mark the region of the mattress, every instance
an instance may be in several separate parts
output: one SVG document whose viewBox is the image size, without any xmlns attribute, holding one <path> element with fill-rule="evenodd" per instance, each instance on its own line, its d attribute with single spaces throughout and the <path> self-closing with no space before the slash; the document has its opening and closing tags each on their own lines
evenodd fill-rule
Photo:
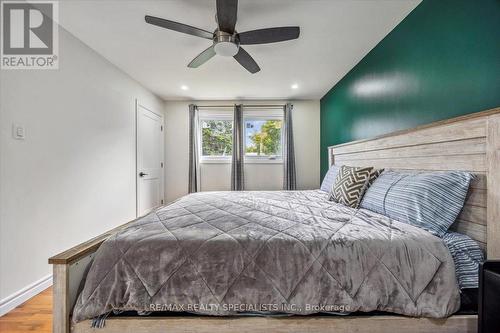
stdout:
<svg viewBox="0 0 500 333">
<path fill-rule="evenodd" d="M 448 317 L 460 308 L 460 297 L 452 257 L 442 240 L 419 228 L 395 221 L 367 210 L 350 208 L 327 201 L 328 194 L 319 190 L 306 191 L 234 192 L 203 192 L 188 195 L 147 215 L 106 240 L 97 251 L 75 305 L 72 318 L 75 322 L 107 315 L 112 312 L 133 311 L 140 313 L 170 311 L 210 315 L 267 314 L 287 314 L 340 313 L 382 311 L 412 316 L 437 318 Z"/>
</svg>

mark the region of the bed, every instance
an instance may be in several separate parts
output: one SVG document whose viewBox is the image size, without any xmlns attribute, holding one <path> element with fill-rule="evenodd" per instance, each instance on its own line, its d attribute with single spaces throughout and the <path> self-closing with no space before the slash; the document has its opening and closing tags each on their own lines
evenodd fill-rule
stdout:
<svg viewBox="0 0 500 333">
<path fill-rule="evenodd" d="M 410 332 L 475 332 L 477 319 L 476 315 L 452 315 L 459 307 L 458 290 L 449 277 L 454 275 L 454 267 L 449 253 L 439 238 L 426 235 L 417 228 L 405 225 L 368 211 L 349 209 L 327 203 L 319 191 L 298 191 L 294 192 L 245 192 L 232 195 L 223 192 L 194 194 L 162 208 L 146 217 L 129 223 L 49 259 L 54 266 L 54 332 L 157 332 L 169 330 L 173 332 L 240 331 L 309 332 L 385 331 L 396 328 Z M 499 198 L 500 176 L 496 166 L 500 161 L 500 109 L 495 109 L 369 140 L 348 143 L 328 148 L 330 164 L 433 171 L 466 170 L 478 175 L 471 185 L 466 204 L 452 229 L 468 235 L 482 245 L 490 259 L 500 257 Z M 152 297 L 167 291 L 189 289 L 178 276 L 184 277 L 197 275 L 198 300 L 188 293 L 166 293 L 161 300 L 176 298 L 176 304 L 200 303 L 218 305 L 250 302 L 237 292 L 246 289 L 260 290 L 255 281 L 267 286 L 270 295 L 253 295 L 260 305 L 263 299 L 284 305 L 287 313 L 298 314 L 290 317 L 250 317 L 232 316 L 240 309 L 189 309 L 196 313 L 217 316 L 156 316 L 108 317 L 103 328 L 91 328 L 87 319 L 101 316 L 116 308 L 137 310 L 137 304 L 156 304 Z M 147 236 L 154 238 L 161 234 L 155 246 L 159 254 L 151 256 L 154 263 L 170 256 L 173 260 L 165 264 L 173 269 L 164 276 L 147 268 L 159 266 L 138 259 L 150 253 L 146 246 L 134 248 L 128 257 L 128 246 Z M 353 263 L 343 269 L 353 272 L 347 282 L 333 273 L 339 269 L 328 269 L 329 257 L 342 255 L 340 261 Z M 375 310 L 388 311 L 396 314 L 358 316 L 323 316 L 317 312 L 350 312 Z M 116 277 L 127 272 L 131 276 L 129 290 L 115 284 Z M 323 303 L 345 305 L 342 309 L 304 309 L 306 304 L 319 306 Z M 180 251 L 178 246 L 157 246 L 163 244 L 175 244 L 182 238 L 188 239 L 192 250 Z M 395 259 L 404 249 L 410 249 L 411 264 Z M 87 272 L 92 259 L 102 263 L 108 269 Z M 203 237 L 193 241 L 191 227 L 197 229 L 203 225 Z M 220 255 L 228 252 L 240 260 L 229 265 L 223 265 L 229 258 Z M 78 297 L 81 281 L 88 273 L 91 280 Z M 388 248 L 380 239 L 398 239 Z M 400 299 L 394 303 L 382 295 L 390 295 Z M 372 243 L 365 242 L 370 234 L 377 235 Z M 178 281 L 169 288 L 162 289 L 163 284 Z M 364 258 L 363 266 L 351 258 Z M 333 284 L 340 286 L 335 293 L 330 292 Z M 146 234 L 138 236 L 137 229 L 146 230 Z M 98 258 L 107 255 L 120 260 Z M 379 272 L 372 278 L 365 272 Z M 292 271 L 291 276 L 284 276 L 283 271 Z M 280 254 L 279 249 L 287 246 L 288 250 Z M 410 275 L 403 277 L 400 268 Z M 153 309 L 143 307 L 141 313 Z M 130 294 L 142 288 L 142 293 Z M 359 295 L 364 302 L 355 301 Z M 267 309 L 256 309 L 262 314 Z"/>
</svg>

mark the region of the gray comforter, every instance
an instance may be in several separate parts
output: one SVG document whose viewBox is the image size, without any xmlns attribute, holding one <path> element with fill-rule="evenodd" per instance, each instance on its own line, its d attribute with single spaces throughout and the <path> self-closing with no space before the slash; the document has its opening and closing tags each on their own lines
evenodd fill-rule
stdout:
<svg viewBox="0 0 500 333">
<path fill-rule="evenodd" d="M 446 317 L 458 310 L 460 303 L 452 258 L 441 239 L 415 227 L 394 221 L 366 210 L 356 210 L 327 201 L 327 192 L 316 191 L 235 192 L 207 192 L 188 195 L 146 216 L 105 241 L 97 252 L 74 308 L 73 319 L 77 321 L 96 317 L 114 310 L 146 312 L 153 311 L 182 311 L 213 315 L 233 315 L 241 312 L 307 314 L 322 312 L 386 311 L 413 316 Z"/>
</svg>

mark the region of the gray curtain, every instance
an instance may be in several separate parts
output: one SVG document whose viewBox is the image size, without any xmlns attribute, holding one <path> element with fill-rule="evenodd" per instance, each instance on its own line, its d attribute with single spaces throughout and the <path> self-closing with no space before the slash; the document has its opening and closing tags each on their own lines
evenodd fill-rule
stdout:
<svg viewBox="0 0 500 333">
<path fill-rule="evenodd" d="M 239 191 L 244 190 L 244 142 L 243 113 L 243 109 L 242 105 L 235 105 L 234 109 L 233 124 L 233 137 L 232 156 L 231 179 L 231 190 L 235 191 Z"/>
<path fill-rule="evenodd" d="M 283 143 L 283 168 L 284 166 L 283 175 L 283 190 L 296 190 L 296 179 L 295 156 L 294 151 L 293 128 L 292 115 L 293 105 L 288 103 L 284 106 Z"/>
<path fill-rule="evenodd" d="M 198 124 L 199 126 L 198 117 L 198 108 L 195 104 L 190 104 L 189 107 L 189 170 L 189 174 L 188 193 L 198 192 L 198 171 L 199 167 L 198 152 Z"/>
</svg>

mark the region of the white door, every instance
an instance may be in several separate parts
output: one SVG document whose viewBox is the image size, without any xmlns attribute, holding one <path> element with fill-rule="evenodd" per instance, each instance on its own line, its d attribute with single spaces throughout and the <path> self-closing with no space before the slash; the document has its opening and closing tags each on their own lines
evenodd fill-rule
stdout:
<svg viewBox="0 0 500 333">
<path fill-rule="evenodd" d="M 163 142 L 164 138 L 163 133 L 163 117 L 160 115 L 149 110 L 137 102 L 136 107 L 137 134 L 136 138 L 137 156 L 137 175 L 137 215 L 142 216 L 163 203 Z"/>
</svg>

